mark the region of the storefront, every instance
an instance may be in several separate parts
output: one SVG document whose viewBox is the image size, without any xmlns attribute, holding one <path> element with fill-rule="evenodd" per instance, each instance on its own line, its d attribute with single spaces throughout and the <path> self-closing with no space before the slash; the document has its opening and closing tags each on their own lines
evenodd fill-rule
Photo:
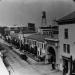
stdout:
<svg viewBox="0 0 75 75">
<path fill-rule="evenodd" d="M 73 66 L 75 66 L 73 64 L 72 56 L 69 57 L 62 56 L 62 59 L 63 59 L 63 74 L 65 72 L 65 74 L 70 75 L 73 73 Z M 75 69 L 75 68 L 74 69 Z M 74 70 L 75 71 L 75 70 Z"/>
</svg>

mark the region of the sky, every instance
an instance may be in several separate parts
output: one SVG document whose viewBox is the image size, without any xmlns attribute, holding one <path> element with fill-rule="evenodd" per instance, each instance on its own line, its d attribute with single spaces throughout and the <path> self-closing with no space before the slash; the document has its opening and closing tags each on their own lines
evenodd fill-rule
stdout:
<svg viewBox="0 0 75 75">
<path fill-rule="evenodd" d="M 13 24 L 18 25 L 24 24 L 23 25 L 27 26 L 27 23 L 32 22 L 30 23 L 34 23 L 37 25 L 35 26 L 39 26 L 41 25 L 41 21 L 42 11 L 46 11 L 47 19 L 47 24 L 50 24 L 53 19 L 59 18 L 73 11 L 75 11 L 75 2 L 74 2 L 71 0 L 0 0 L 0 26 L 11 25 L 15 25 Z"/>
</svg>

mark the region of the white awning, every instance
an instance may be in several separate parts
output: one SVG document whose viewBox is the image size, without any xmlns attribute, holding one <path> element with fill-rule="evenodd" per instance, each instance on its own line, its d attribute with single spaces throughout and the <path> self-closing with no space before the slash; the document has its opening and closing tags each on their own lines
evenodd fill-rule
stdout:
<svg viewBox="0 0 75 75">
<path fill-rule="evenodd" d="M 1 57 L 0 58 L 0 75 L 9 75 L 9 73 L 5 66 Z"/>
</svg>

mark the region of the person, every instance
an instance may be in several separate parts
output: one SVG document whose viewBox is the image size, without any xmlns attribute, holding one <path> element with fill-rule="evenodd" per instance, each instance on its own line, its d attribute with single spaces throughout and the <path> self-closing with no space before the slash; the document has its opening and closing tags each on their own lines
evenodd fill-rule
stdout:
<svg viewBox="0 0 75 75">
<path fill-rule="evenodd" d="M 52 69 L 55 70 L 55 62 L 53 60 L 52 65 Z"/>
<path fill-rule="evenodd" d="M 66 65 L 64 63 L 63 68 L 63 75 L 66 75 L 67 71 Z"/>
<path fill-rule="evenodd" d="M 63 65 L 63 75 L 65 75 L 65 65 Z"/>
<path fill-rule="evenodd" d="M 53 55 L 51 58 L 52 64 L 52 70 L 55 70 L 55 63 Z"/>
</svg>

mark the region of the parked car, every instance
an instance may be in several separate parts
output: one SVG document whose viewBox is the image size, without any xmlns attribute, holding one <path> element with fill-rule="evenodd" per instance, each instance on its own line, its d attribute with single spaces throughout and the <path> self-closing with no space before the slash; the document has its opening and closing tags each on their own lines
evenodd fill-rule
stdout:
<svg viewBox="0 0 75 75">
<path fill-rule="evenodd" d="M 23 60 L 27 61 L 27 58 L 29 58 L 25 55 L 21 54 L 20 56 Z"/>
<path fill-rule="evenodd" d="M 3 54 L 7 52 L 7 51 L 4 47 L 0 46 L 0 52 Z"/>
</svg>

